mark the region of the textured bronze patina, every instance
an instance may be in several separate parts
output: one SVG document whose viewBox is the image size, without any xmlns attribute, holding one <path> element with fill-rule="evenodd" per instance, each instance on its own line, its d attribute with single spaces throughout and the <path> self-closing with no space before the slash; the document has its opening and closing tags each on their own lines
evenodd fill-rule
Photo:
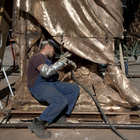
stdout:
<svg viewBox="0 0 140 140">
<path fill-rule="evenodd" d="M 128 90 L 131 86 L 128 81 L 124 74 L 121 73 L 121 70 L 113 66 L 114 62 L 114 38 L 116 37 L 121 38 L 123 35 L 123 27 L 122 4 L 120 0 L 14 0 L 13 21 L 13 36 L 16 42 L 16 54 L 18 62 L 20 69 L 20 78 L 16 87 L 18 87 L 21 94 L 15 96 L 14 101 L 15 103 L 13 108 L 17 109 L 26 110 L 33 110 L 33 106 L 37 108 L 36 101 L 35 104 L 26 86 L 25 88 L 26 72 L 28 60 L 34 53 L 38 51 L 37 47 L 42 40 L 46 40 L 48 38 L 52 38 L 61 44 L 62 43 L 65 50 L 68 50 L 73 53 L 73 57 L 78 66 L 78 68 L 75 74 L 76 78 L 94 94 L 93 87 L 94 86 L 96 94 L 96 97 L 101 106 L 104 110 L 115 111 L 130 110 L 135 105 L 139 104 L 140 96 L 138 91 L 136 92 L 133 87 Z M 80 95 L 75 107 L 73 111 L 97 111 L 95 104 L 87 93 L 81 88 L 80 91 Z M 107 67 L 106 78 L 105 82 L 99 77 L 98 72 L 98 63 L 111 64 Z M 67 70 L 65 74 L 64 70 L 60 76 L 63 81 L 74 82 L 71 78 L 71 73 Z M 118 92 L 108 85 L 107 85 L 109 81 L 116 85 Z M 22 89 L 20 86 L 23 81 L 24 92 Z M 107 78 L 107 74 L 111 78 L 109 79 Z"/>
<path fill-rule="evenodd" d="M 133 87 L 129 81 L 123 73 L 117 66 L 109 65 L 107 68 L 106 74 L 104 78 L 104 82 L 108 85 L 109 85 L 115 89 L 119 92 L 121 97 L 129 102 L 132 106 L 139 105 L 140 105 L 140 92 L 134 87 Z"/>
<path fill-rule="evenodd" d="M 37 29 L 39 28 L 34 28 L 35 24 L 33 25 L 31 20 L 36 19 L 39 24 L 44 28 L 45 28 L 48 33 L 58 41 L 60 42 L 62 35 L 64 38 L 64 47 L 80 57 L 84 58 L 93 62 L 100 63 L 114 63 L 114 37 L 121 37 L 123 34 L 123 28 L 122 7 L 122 3 L 118 0 L 107 0 L 109 1 L 101 0 L 100 2 L 92 0 L 54 0 L 56 1 L 48 0 L 16 0 L 15 5 L 18 9 L 14 12 L 19 16 L 18 10 L 19 12 L 22 10 L 28 13 L 31 23 L 29 27 L 27 28 L 28 30 L 27 34 L 37 34 L 41 32 Z M 21 25 L 15 24 L 15 29 L 18 29 Z M 31 39 L 27 41 L 30 45 L 31 44 Z M 18 23 L 18 18 L 14 20 Z"/>
</svg>

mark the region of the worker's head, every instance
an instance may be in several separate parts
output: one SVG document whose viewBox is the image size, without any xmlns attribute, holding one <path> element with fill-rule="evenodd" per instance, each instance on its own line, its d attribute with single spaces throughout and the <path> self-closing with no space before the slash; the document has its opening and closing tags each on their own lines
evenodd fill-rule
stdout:
<svg viewBox="0 0 140 140">
<path fill-rule="evenodd" d="M 50 58 L 52 58 L 55 54 L 55 57 L 59 58 L 57 57 L 59 57 L 61 53 L 60 46 L 57 42 L 51 39 L 48 39 L 48 40 L 41 42 L 41 44 L 39 46 L 40 51 L 43 51 L 45 54 L 46 55 Z"/>
</svg>

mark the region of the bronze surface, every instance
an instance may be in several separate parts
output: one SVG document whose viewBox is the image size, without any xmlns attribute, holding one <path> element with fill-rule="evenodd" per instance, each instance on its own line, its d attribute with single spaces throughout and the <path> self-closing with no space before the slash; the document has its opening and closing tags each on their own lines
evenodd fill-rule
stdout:
<svg viewBox="0 0 140 140">
<path fill-rule="evenodd" d="M 96 0 L 54 0 L 56 1 L 48 0 L 15 0 L 15 7 L 18 9 L 14 12 L 17 17 L 15 19 L 16 23 L 18 23 L 21 11 L 25 11 L 28 16 L 30 20 L 30 26 L 27 27 L 27 35 L 36 34 L 37 37 L 30 37 L 29 35 L 30 40 L 26 40 L 29 45 L 34 40 L 38 39 L 40 36 L 40 29 L 38 29 L 37 25 L 31 23 L 35 19 L 39 24 L 41 26 L 54 38 L 61 41 L 61 36 L 64 37 L 64 47 L 80 57 L 84 58 L 93 62 L 102 63 L 114 63 L 114 43 L 113 37 L 121 37 L 123 34 L 123 26 L 122 7 L 122 3 L 118 0 L 107 0 L 109 1 L 102 0 L 99 2 Z M 15 30 L 21 27 L 19 24 L 15 24 Z"/>
</svg>

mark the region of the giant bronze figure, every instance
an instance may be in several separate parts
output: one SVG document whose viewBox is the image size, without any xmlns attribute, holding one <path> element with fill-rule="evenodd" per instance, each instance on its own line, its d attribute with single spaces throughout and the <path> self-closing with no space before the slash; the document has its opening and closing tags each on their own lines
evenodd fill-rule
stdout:
<svg viewBox="0 0 140 140">
<path fill-rule="evenodd" d="M 16 103 L 12 106 L 16 109 L 27 110 L 31 110 L 31 104 L 29 100 L 33 100 L 26 86 L 26 72 L 28 61 L 33 54 L 38 51 L 38 47 L 41 41 L 45 40 L 48 38 L 52 38 L 54 39 L 63 46 L 63 51 L 69 51 L 73 54 L 72 58 L 76 63 L 78 67 L 74 73 L 76 78 L 90 90 L 94 95 L 93 89 L 93 85 L 96 93 L 96 97 L 101 106 L 103 110 L 111 111 L 116 110 L 114 111 L 131 110 L 135 106 L 140 104 L 140 92 L 136 89 L 131 84 L 122 71 L 119 67 L 115 66 L 114 55 L 114 42 L 115 38 L 121 38 L 123 35 L 123 30 L 122 4 L 120 0 L 74 0 L 14 0 L 13 19 L 13 37 L 16 42 L 16 56 L 20 70 L 20 76 L 19 80 L 16 85 L 17 93 L 13 100 Z M 76 105 L 73 111 L 97 111 L 95 104 L 86 92 L 81 88 L 79 97 Z M 66 68 L 64 71 L 60 71 L 60 79 L 64 81 L 74 82 L 71 77 L 70 68 Z M 106 71 L 105 75 L 103 80 L 99 75 L 99 63 L 108 65 Z"/>
</svg>

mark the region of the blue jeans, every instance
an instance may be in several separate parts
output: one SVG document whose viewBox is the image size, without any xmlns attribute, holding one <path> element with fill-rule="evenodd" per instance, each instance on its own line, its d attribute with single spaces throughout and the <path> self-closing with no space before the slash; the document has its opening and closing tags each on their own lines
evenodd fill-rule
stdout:
<svg viewBox="0 0 140 140">
<path fill-rule="evenodd" d="M 70 115 L 78 97 L 80 89 L 78 85 L 71 83 L 64 82 L 58 81 L 54 82 L 47 82 L 39 83 L 34 85 L 34 88 L 30 89 L 29 87 L 29 89 L 32 94 L 38 101 L 47 102 L 49 105 L 43 112 L 39 117 L 40 121 L 41 120 L 47 121 L 48 124 L 52 123 L 55 118 L 65 109 L 66 111 L 64 112 L 68 115 Z"/>
</svg>

